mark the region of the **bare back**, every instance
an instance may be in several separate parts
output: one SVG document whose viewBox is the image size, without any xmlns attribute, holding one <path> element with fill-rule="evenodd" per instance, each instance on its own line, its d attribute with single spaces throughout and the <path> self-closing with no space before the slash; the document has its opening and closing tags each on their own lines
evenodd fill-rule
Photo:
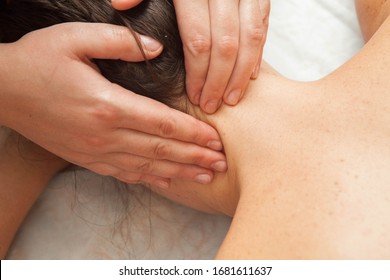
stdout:
<svg viewBox="0 0 390 280">
<path fill-rule="evenodd" d="M 390 258 L 390 162 L 390 54 L 390 19 L 388 18 L 364 48 L 355 58 L 321 81 L 305 84 L 285 80 L 270 70 L 265 69 L 259 79 L 250 89 L 238 112 L 225 112 L 224 116 L 232 126 L 224 127 L 222 135 L 230 135 L 224 142 L 230 152 L 231 161 L 238 173 L 236 180 L 239 184 L 240 198 L 229 233 L 220 250 L 218 258 L 318 259 L 381 258 Z"/>
</svg>

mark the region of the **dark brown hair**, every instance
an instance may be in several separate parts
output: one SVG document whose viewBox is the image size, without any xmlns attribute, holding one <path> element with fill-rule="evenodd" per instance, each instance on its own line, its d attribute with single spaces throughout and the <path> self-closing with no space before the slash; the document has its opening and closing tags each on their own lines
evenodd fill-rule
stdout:
<svg viewBox="0 0 390 280">
<path fill-rule="evenodd" d="M 95 22 L 108 23 L 125 26 L 141 34 L 149 36 L 161 42 L 164 46 L 164 51 L 160 56 L 147 62 L 131 63 L 118 60 L 94 60 L 102 73 L 108 80 L 134 92 L 157 100 L 177 109 L 185 110 L 185 108 L 179 108 L 175 105 L 185 93 L 185 78 L 184 61 L 181 40 L 179 34 L 172 0 L 145 0 L 136 7 L 128 11 L 120 12 L 113 9 L 109 0 L 0 0 L 0 42 L 6 43 L 16 41 L 29 32 L 64 22 Z M 113 244 L 125 250 L 133 258 L 136 251 L 131 241 L 132 220 L 130 212 L 138 206 L 146 206 L 138 208 L 143 210 L 137 215 L 145 215 L 146 224 L 149 228 L 145 227 L 145 242 L 151 242 L 153 233 L 151 211 L 152 193 L 147 189 L 143 188 L 134 190 L 134 185 L 130 188 L 114 180 L 116 191 L 112 191 L 112 182 L 110 178 L 101 178 L 101 186 L 97 189 L 99 193 L 99 202 L 104 208 L 113 207 L 112 221 L 115 226 L 111 234 Z M 74 201 L 72 208 L 75 214 L 92 226 L 94 225 L 94 217 L 101 215 L 86 211 L 85 202 L 79 202 L 80 193 L 88 192 L 88 188 L 77 188 L 86 180 L 90 180 L 89 175 L 76 167 L 73 174 L 75 190 Z M 19 148 L 23 157 L 24 142 Z M 33 157 L 27 155 L 29 160 L 37 160 Z M 144 195 L 149 196 L 149 199 L 143 200 Z M 19 141 L 26 141 L 22 136 Z M 145 204 L 150 204 L 148 208 Z"/>
<path fill-rule="evenodd" d="M 182 97 L 185 91 L 185 76 L 183 52 L 174 10 L 172 0 L 145 0 L 134 8 L 127 11 L 117 11 L 112 8 L 110 0 L 11 0 L 0 7 L 0 42 L 14 42 L 29 32 L 63 22 L 96 22 L 127 26 L 138 33 L 149 36 L 161 42 L 164 46 L 164 52 L 155 59 L 144 62 L 132 63 L 116 60 L 94 60 L 104 76 L 109 80 L 138 94 L 149 97 L 174 107 L 176 102 Z"/>
</svg>

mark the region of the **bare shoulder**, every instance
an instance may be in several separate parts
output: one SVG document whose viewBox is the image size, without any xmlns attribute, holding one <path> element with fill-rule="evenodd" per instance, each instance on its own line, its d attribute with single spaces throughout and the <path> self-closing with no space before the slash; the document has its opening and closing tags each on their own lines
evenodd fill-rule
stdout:
<svg viewBox="0 0 390 280">
<path fill-rule="evenodd" d="M 387 216 L 390 211 L 390 172 L 390 129 L 390 97 L 389 93 L 390 83 L 388 74 L 390 70 L 390 19 L 387 17 L 361 52 L 349 62 L 320 82 L 316 83 L 307 100 L 300 98 L 301 106 L 296 106 L 297 102 L 290 101 L 291 107 L 283 107 L 289 114 L 279 145 L 267 146 L 267 161 L 262 158 L 264 173 L 256 170 L 246 182 L 246 192 L 242 191 L 239 203 L 229 232 L 221 247 L 217 258 L 230 259 L 390 259 L 390 221 Z M 294 123 L 299 125 L 288 131 Z M 303 112 L 302 108 L 311 108 Z M 275 146 L 275 151 L 268 150 Z M 278 116 L 283 114 L 279 109 Z"/>
<path fill-rule="evenodd" d="M 390 192 L 388 188 L 390 177 L 387 171 L 390 167 L 390 162 L 377 154 L 362 156 L 361 161 L 350 158 L 340 158 L 337 162 L 333 161 L 334 167 L 326 170 L 310 173 L 311 170 L 300 170 L 300 175 L 275 178 L 272 184 L 259 191 L 254 191 L 242 197 L 239 204 L 229 231 L 219 251 L 217 258 L 224 259 L 390 259 L 390 223 L 388 216 L 390 209 Z M 252 187 L 253 190 L 259 187 L 258 183 Z"/>
<path fill-rule="evenodd" d="M 383 23 L 390 14 L 390 1 L 384 0 L 355 0 L 356 4 L 356 8 L 359 19 L 362 32 L 367 42 L 371 38 L 376 31 Z"/>
</svg>

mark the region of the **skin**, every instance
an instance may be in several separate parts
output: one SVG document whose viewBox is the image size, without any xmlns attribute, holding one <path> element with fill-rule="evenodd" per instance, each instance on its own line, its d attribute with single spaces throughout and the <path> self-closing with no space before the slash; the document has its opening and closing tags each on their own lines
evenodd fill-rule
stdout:
<svg viewBox="0 0 390 280">
<path fill-rule="evenodd" d="M 206 187 L 174 180 L 169 190 L 153 190 L 178 202 L 203 211 L 233 216 L 231 227 L 217 255 L 217 259 L 390 259 L 390 223 L 387 217 L 390 210 L 390 193 L 388 189 L 390 182 L 390 134 L 388 129 L 390 121 L 389 73 L 390 23 L 388 6 L 376 6 L 378 2 L 373 1 L 371 7 L 382 14 L 386 8 L 386 15 L 381 22 L 376 22 L 376 15 L 365 18 L 367 14 L 359 13 L 361 21 L 375 25 L 379 30 L 365 32 L 366 38 L 372 38 L 357 56 L 321 81 L 306 83 L 291 81 L 283 77 L 266 65 L 261 68 L 259 79 L 251 83 L 242 101 L 235 107 L 224 106 L 217 114 L 210 116 L 193 107 L 190 113 L 200 119 L 207 121 L 217 128 L 223 141 L 230 171 L 216 177 L 212 184 Z"/>
<path fill-rule="evenodd" d="M 178 177 L 205 183 L 211 182 L 214 171 L 226 171 L 225 156 L 219 152 L 222 148 L 218 133 L 210 126 L 183 113 L 137 95 L 111 83 L 101 76 L 95 65 L 91 63 L 91 58 L 121 59 L 127 61 L 142 61 L 143 57 L 134 38 L 126 28 L 102 24 L 67 23 L 32 32 L 14 43 L 8 44 L 0 44 L 0 82 L 2 86 L 0 92 L 0 124 L 13 129 L 51 152 L 68 161 L 103 175 L 109 175 L 131 183 L 140 182 L 165 187 L 169 186 L 170 178 Z M 157 42 L 141 36 L 145 44 L 146 54 L 152 59 L 161 53 L 163 47 Z"/>
<path fill-rule="evenodd" d="M 161 188 L 168 188 L 171 178 L 180 178 L 206 184 L 211 182 L 215 171 L 224 172 L 227 168 L 225 156 L 219 152 L 222 148 L 219 136 L 213 128 L 187 115 L 150 100 L 131 93 L 110 83 L 101 77 L 96 68 L 91 62 L 92 58 L 120 59 L 130 61 L 139 61 L 143 59 L 133 38 L 125 28 L 100 24 L 88 24 L 73 23 L 59 25 L 33 32 L 12 44 L 0 44 L 0 81 L 3 86 L 0 92 L 0 124 L 9 127 L 65 160 L 55 164 L 47 164 L 31 169 L 32 175 L 17 179 L 17 174 L 25 174 L 33 164 L 12 151 L 10 156 L 0 158 L 4 167 L 0 175 L 1 186 L 2 198 L 14 197 L 13 203 L 3 200 L 0 257 L 4 255 L 19 225 L 51 176 L 70 162 L 104 175 L 109 175 L 129 183 L 141 182 Z M 227 104 L 236 105 L 241 98 L 250 78 L 257 77 L 268 26 L 269 1 L 245 1 L 174 1 L 180 24 L 180 30 L 184 40 L 188 76 L 187 83 L 190 99 L 209 113 L 216 112 L 223 97 Z M 149 60 L 155 57 L 162 51 L 162 46 L 156 42 L 141 36 Z M 115 8 L 124 9 L 133 7 L 142 1 L 112 1 Z M 30 193 L 26 203 L 19 203 L 22 193 Z M 27 190 L 21 189 L 25 184 L 24 178 L 33 185 Z M 197 9 L 204 22 L 194 16 L 193 9 Z M 227 62 L 231 66 L 221 68 L 221 61 Z M 13 210 L 13 215 L 9 217 L 3 213 Z M 241 25 L 228 24 L 232 21 Z M 231 95 L 232 90 L 240 93 Z M 207 106 L 211 100 L 213 105 Z"/>
<path fill-rule="evenodd" d="M 266 39 L 270 9 L 270 0 L 204 0 L 198 1 L 174 0 L 174 4 L 178 21 L 179 28 L 184 47 L 186 74 L 186 83 L 187 93 L 191 102 L 196 105 L 200 105 L 203 111 L 210 114 L 215 113 L 224 101 L 227 105 L 235 105 L 241 100 L 250 80 L 257 77 L 262 58 L 263 49 Z M 111 0 L 113 7 L 120 10 L 124 10 L 133 7 L 143 1 L 137 0 Z"/>
<path fill-rule="evenodd" d="M 390 8 L 390 2 L 387 0 L 355 0 L 356 4 L 356 8 L 359 18 L 360 24 L 365 40 L 368 41 L 388 16 L 388 12 Z"/>
<path fill-rule="evenodd" d="M 16 232 L 23 220 L 45 186 L 55 174 L 66 167 L 68 163 L 43 149 L 26 139 L 22 139 L 15 133 L 7 129 L 2 128 L 0 131 L 0 172 L 0 209 L 0 258 L 3 259 Z"/>
<path fill-rule="evenodd" d="M 390 18 L 384 17 L 383 22 L 379 22 L 375 35 L 365 34 L 370 40 L 354 58 L 327 77 L 315 82 L 306 83 L 291 81 L 283 77 L 264 63 L 261 69 L 259 78 L 250 84 L 242 101 L 236 107 L 224 106 L 215 115 L 208 115 L 195 106 L 189 108 L 190 114 L 215 126 L 221 135 L 229 166 L 229 172 L 215 176 L 212 184 L 205 186 L 173 179 L 170 189 L 151 188 L 155 191 L 171 199 L 202 211 L 233 216 L 233 222 L 217 256 L 222 259 L 390 259 L 390 223 L 387 217 L 390 210 L 390 193 L 388 189 L 390 182 L 390 135 L 389 131 L 390 115 L 389 78 Z M 369 16 L 359 13 L 362 22 L 371 23 L 375 16 Z M 17 209 L 9 208 L 12 213 L 28 213 L 18 205 Z M 6 159 L 6 164 L 18 160 L 18 154 Z M 7 181 L 10 174 L 1 172 L 0 181 Z M 28 172 L 47 173 L 44 168 L 38 168 Z M 16 200 L 24 195 L 20 192 L 15 192 L 12 197 Z M 6 227 L 0 227 L 5 233 L 0 236 L 11 236 Z M 386 7 L 388 16 L 390 9 Z"/>
</svg>

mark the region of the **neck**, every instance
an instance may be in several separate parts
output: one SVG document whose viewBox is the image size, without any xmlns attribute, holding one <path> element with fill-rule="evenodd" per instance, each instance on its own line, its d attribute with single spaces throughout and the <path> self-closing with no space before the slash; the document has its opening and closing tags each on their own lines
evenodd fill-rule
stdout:
<svg viewBox="0 0 390 280">
<path fill-rule="evenodd" d="M 263 139 L 268 130 L 275 134 L 267 137 L 279 137 L 274 131 L 277 126 L 277 131 L 282 132 L 286 123 L 283 119 L 289 117 L 280 113 L 284 106 L 288 106 L 296 92 L 302 87 L 301 83 L 289 81 L 278 74 L 270 67 L 264 63 L 260 71 L 260 75 L 258 79 L 250 82 L 243 99 L 238 105 L 234 107 L 223 105 L 218 112 L 212 115 L 206 114 L 197 107 L 186 101 L 189 114 L 215 127 L 219 133 L 223 143 L 228 163 L 228 172 L 221 174 L 216 173 L 212 183 L 208 185 L 203 185 L 176 180 L 172 181 L 171 189 L 165 190 L 153 189 L 161 194 L 178 202 L 202 211 L 225 214 L 231 216 L 235 213 L 240 197 L 248 185 L 247 178 L 253 178 L 252 173 L 260 174 L 258 170 L 262 170 L 261 166 L 269 160 L 264 160 L 264 153 L 270 152 L 260 148 L 266 143 L 259 143 L 259 139 Z M 290 89 L 286 95 L 286 88 Z"/>
</svg>

